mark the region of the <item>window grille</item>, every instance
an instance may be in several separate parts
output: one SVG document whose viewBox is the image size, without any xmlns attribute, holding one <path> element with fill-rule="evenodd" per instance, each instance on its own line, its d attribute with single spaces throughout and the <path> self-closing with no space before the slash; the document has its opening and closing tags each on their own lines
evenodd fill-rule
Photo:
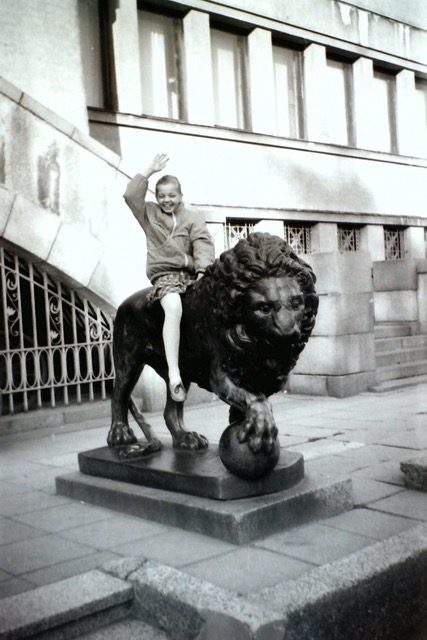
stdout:
<svg viewBox="0 0 427 640">
<path fill-rule="evenodd" d="M 229 249 L 235 246 L 239 240 L 244 239 L 254 230 L 254 227 L 257 223 L 257 221 L 237 220 L 231 221 L 227 220 L 224 228 L 225 234 L 225 247 Z"/>
<path fill-rule="evenodd" d="M 100 308 L 74 290 L 55 280 L 45 271 L 0 245 L 0 412 L 10 414 L 47 405 L 54 407 L 59 403 L 68 404 L 85 400 L 104 399 L 111 390 L 114 375 L 111 344 L 112 336 L 112 319 Z"/>
<path fill-rule="evenodd" d="M 359 250 L 360 246 L 360 227 L 355 226 L 338 224 L 337 226 L 338 238 L 338 245 L 339 251 L 344 252 L 355 252 Z"/>
<path fill-rule="evenodd" d="M 404 256 L 404 229 L 397 227 L 384 227 L 384 235 L 385 257 L 386 260 L 393 260 L 402 259 Z"/>
<path fill-rule="evenodd" d="M 309 254 L 311 251 L 311 226 L 306 224 L 300 225 L 291 225 L 284 222 L 284 240 L 291 246 L 295 253 L 299 255 L 304 254 Z"/>
</svg>

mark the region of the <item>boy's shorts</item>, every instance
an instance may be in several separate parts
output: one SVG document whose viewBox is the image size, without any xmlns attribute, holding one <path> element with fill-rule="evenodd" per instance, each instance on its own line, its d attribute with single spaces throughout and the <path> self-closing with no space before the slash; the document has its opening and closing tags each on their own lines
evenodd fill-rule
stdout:
<svg viewBox="0 0 427 640">
<path fill-rule="evenodd" d="M 153 282 L 153 290 L 147 295 L 147 300 L 151 301 L 160 300 L 167 294 L 172 292 L 180 294 L 184 293 L 188 286 L 190 284 L 196 280 L 195 274 L 191 274 L 187 271 L 175 271 L 158 277 Z"/>
</svg>

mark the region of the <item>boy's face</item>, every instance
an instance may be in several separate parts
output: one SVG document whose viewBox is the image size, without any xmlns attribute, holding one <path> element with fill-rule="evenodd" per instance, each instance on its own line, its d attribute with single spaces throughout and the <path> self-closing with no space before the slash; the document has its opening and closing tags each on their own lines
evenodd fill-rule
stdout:
<svg viewBox="0 0 427 640">
<path fill-rule="evenodd" d="M 182 195 L 179 187 L 177 183 L 173 182 L 169 182 L 158 186 L 156 190 L 156 200 L 160 207 L 163 212 L 168 214 L 175 213 L 180 204 L 182 200 Z"/>
</svg>

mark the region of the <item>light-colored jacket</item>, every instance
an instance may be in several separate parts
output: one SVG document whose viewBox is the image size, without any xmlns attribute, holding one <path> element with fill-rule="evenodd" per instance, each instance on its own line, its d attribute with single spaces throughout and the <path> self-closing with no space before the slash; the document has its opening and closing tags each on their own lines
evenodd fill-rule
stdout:
<svg viewBox="0 0 427 640">
<path fill-rule="evenodd" d="M 146 234 L 147 244 L 147 261 L 146 266 L 147 276 L 152 283 L 159 276 L 179 270 L 185 270 L 191 273 L 203 273 L 208 265 L 214 261 L 214 245 L 202 214 L 188 210 L 182 202 L 176 212 L 169 214 L 162 211 L 157 203 L 145 201 L 148 184 L 147 178 L 141 174 L 137 174 L 129 183 L 124 195 L 125 200 Z"/>
</svg>

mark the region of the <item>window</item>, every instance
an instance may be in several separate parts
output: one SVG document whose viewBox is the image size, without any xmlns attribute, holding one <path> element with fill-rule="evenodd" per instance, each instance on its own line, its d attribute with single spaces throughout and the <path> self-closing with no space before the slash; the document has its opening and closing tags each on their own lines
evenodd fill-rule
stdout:
<svg viewBox="0 0 427 640">
<path fill-rule="evenodd" d="M 299 255 L 304 254 L 309 254 L 311 251 L 311 225 L 305 224 L 290 224 L 284 223 L 284 239 L 292 248 L 295 253 Z"/>
<path fill-rule="evenodd" d="M 277 135 L 292 138 L 299 138 L 303 137 L 301 117 L 301 96 L 302 92 L 301 87 L 301 53 L 292 49 L 283 46 L 273 45 L 273 58 L 275 86 L 276 119 Z"/>
<path fill-rule="evenodd" d="M 384 234 L 385 256 L 385 260 L 393 260 L 402 259 L 404 256 L 404 232 L 403 228 L 399 227 L 384 227 Z"/>
<path fill-rule="evenodd" d="M 372 106 L 370 114 L 370 131 L 372 144 L 372 148 L 376 150 L 389 152 L 394 151 L 396 147 L 395 136 L 395 120 L 394 115 L 395 93 L 395 79 L 393 75 L 374 70 L 372 101 Z"/>
<path fill-rule="evenodd" d="M 344 252 L 354 252 L 359 250 L 360 242 L 360 227 L 346 224 L 337 224 L 338 242 L 338 247 L 339 251 Z"/>
<path fill-rule="evenodd" d="M 352 102 L 350 93 L 351 89 L 351 77 L 352 67 L 349 63 L 327 58 L 326 64 L 325 83 L 325 94 L 327 97 L 327 108 L 325 112 L 325 127 L 327 139 L 332 143 L 344 145 L 350 145 L 353 141 L 353 137 L 351 129 L 351 106 Z"/>
<path fill-rule="evenodd" d="M 143 114 L 174 119 L 179 119 L 181 110 L 180 105 L 180 76 L 179 59 L 181 35 L 181 23 L 179 19 L 142 10 L 138 10 L 140 51 L 142 104 Z"/>
<path fill-rule="evenodd" d="M 91 107 L 96 107 L 100 108 L 104 107 L 103 67 L 102 60 L 102 48 L 100 24 L 100 16 L 98 0 L 83 0 L 79 5 L 79 16 L 83 69 L 83 76 L 86 99 L 86 104 Z"/>
<path fill-rule="evenodd" d="M 216 125 L 242 129 L 248 126 L 245 110 L 245 87 L 244 58 L 246 42 L 244 36 L 213 28 L 211 28 L 211 46 L 214 98 L 215 118 Z"/>
<path fill-rule="evenodd" d="M 419 155 L 425 157 L 427 156 L 427 81 L 416 78 L 415 85 L 416 92 L 414 121 L 413 125 L 416 132 L 418 151 Z"/>
<path fill-rule="evenodd" d="M 227 219 L 224 229 L 225 233 L 225 247 L 229 249 L 235 246 L 239 240 L 247 238 L 247 237 L 253 230 L 258 221 L 256 220 L 232 219 L 231 220 Z"/>
</svg>

